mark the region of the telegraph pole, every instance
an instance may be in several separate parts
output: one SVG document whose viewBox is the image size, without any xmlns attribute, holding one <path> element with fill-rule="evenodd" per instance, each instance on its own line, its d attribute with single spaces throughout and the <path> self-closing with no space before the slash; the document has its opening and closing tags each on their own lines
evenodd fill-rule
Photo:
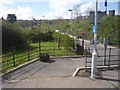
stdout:
<svg viewBox="0 0 120 90">
<path fill-rule="evenodd" d="M 97 67 L 97 54 L 96 50 L 97 38 L 97 12 L 98 4 L 98 0 L 95 0 L 95 20 L 94 27 L 95 31 L 94 36 L 94 47 L 92 55 L 92 59 L 91 72 L 91 78 L 93 78 L 94 79 L 96 75 Z"/>
</svg>

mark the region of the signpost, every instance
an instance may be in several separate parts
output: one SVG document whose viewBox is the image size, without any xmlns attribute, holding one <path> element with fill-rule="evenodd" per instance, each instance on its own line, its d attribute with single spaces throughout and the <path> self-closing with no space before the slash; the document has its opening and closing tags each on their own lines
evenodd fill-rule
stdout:
<svg viewBox="0 0 120 90">
<path fill-rule="evenodd" d="M 92 29 L 92 33 L 94 33 L 95 35 L 96 31 L 96 26 L 93 26 Z"/>
<path fill-rule="evenodd" d="M 108 42 L 108 38 L 104 38 L 103 43 L 104 47 L 107 48 Z"/>
<path fill-rule="evenodd" d="M 94 11 L 90 11 L 90 15 L 89 20 L 90 20 L 90 24 L 93 24 L 91 25 L 95 24 L 95 12 Z M 101 11 L 97 11 L 97 24 L 100 24 L 101 23 L 101 19 L 102 13 Z"/>
<path fill-rule="evenodd" d="M 104 38 L 103 43 L 105 49 L 104 54 L 104 65 L 106 65 L 106 51 L 108 43 L 108 38 Z"/>
<path fill-rule="evenodd" d="M 71 13 L 71 22 L 70 27 L 71 25 L 71 31 L 69 32 L 72 32 L 72 18 L 73 10 L 69 9 L 69 10 Z"/>
<path fill-rule="evenodd" d="M 96 50 L 97 36 L 97 10 L 98 4 L 98 0 L 95 0 L 95 4 L 96 2 L 95 7 L 96 5 L 95 12 L 95 23 L 93 27 L 94 39 L 94 47 L 92 55 L 92 59 L 91 72 L 91 77 L 93 80 L 96 76 L 97 66 L 97 55 Z"/>
</svg>

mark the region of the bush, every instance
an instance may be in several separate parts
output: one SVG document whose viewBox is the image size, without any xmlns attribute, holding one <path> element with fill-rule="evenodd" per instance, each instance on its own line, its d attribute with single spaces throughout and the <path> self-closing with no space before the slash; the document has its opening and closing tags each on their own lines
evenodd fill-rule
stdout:
<svg viewBox="0 0 120 90">
<path fill-rule="evenodd" d="M 25 40 L 28 42 L 32 42 L 45 41 L 49 41 L 53 40 L 53 32 L 49 31 L 49 32 L 44 33 L 39 30 L 35 29 L 31 30 L 23 30 L 23 33 L 25 37 Z"/>
<path fill-rule="evenodd" d="M 53 32 L 49 31 L 50 32 L 42 33 L 41 40 L 42 41 L 49 41 L 53 40 Z"/>
<path fill-rule="evenodd" d="M 21 32 L 20 31 L 19 27 L 14 24 L 15 23 L 6 22 L 2 22 L 2 48 L 6 48 L 20 45 L 24 43 L 25 41 Z"/>
<path fill-rule="evenodd" d="M 58 41 L 59 35 L 57 32 L 54 32 L 53 35 L 53 39 L 56 41 Z"/>
<path fill-rule="evenodd" d="M 60 36 L 61 40 L 61 46 L 64 46 L 66 48 L 64 49 L 70 50 L 70 51 L 74 49 L 75 44 L 74 39 L 70 37 L 66 34 Z"/>
<path fill-rule="evenodd" d="M 60 36 L 59 35 L 58 33 L 54 33 L 53 35 L 53 39 L 54 37 L 55 41 L 58 41 L 59 38 L 57 37 L 60 37 L 60 42 L 60 46 L 66 47 L 64 48 L 67 50 L 73 50 L 75 45 L 74 39 L 70 37 L 66 34 L 60 34 Z"/>
<path fill-rule="evenodd" d="M 119 38 L 118 32 L 119 34 L 119 29 L 120 23 L 118 23 L 119 21 L 119 16 L 106 16 L 101 19 L 101 23 L 98 27 L 98 37 L 101 37 L 103 41 L 104 36 L 105 37 L 109 38 L 109 44 L 116 45 L 120 43 Z"/>
</svg>

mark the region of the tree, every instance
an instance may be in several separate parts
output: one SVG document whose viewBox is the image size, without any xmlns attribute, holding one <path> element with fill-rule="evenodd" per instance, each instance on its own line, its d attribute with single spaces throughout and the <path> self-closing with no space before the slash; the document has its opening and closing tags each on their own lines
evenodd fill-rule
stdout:
<svg viewBox="0 0 120 90">
<path fill-rule="evenodd" d="M 15 25 L 13 24 L 15 23 L 11 23 L 4 21 L 2 23 L 2 48 L 6 48 L 20 45 L 24 43 L 24 39 L 21 32 L 20 31 L 19 27 Z"/>
<path fill-rule="evenodd" d="M 74 13 L 76 16 L 77 19 L 80 15 L 81 17 L 80 9 L 80 5 L 79 4 L 75 6 L 74 9 Z"/>
</svg>

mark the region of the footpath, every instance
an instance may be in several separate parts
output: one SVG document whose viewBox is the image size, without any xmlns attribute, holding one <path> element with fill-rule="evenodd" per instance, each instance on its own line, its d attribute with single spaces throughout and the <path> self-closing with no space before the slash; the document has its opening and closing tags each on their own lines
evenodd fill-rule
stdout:
<svg viewBox="0 0 120 90">
<path fill-rule="evenodd" d="M 8 75 L 9 78 L 6 80 L 5 78 L 2 82 L 2 88 L 113 88 L 116 90 L 118 90 L 120 81 L 120 77 L 119 79 L 120 74 L 117 69 L 113 70 L 109 70 L 101 72 L 102 78 L 97 79 L 93 80 L 91 80 L 89 76 L 83 76 L 85 77 L 79 76 L 77 76 L 73 77 L 72 75 L 77 67 L 82 66 L 80 67 L 84 67 L 84 58 L 80 57 L 73 58 L 55 58 L 51 59 L 55 62 L 49 63 L 42 63 L 39 61 L 37 61 L 16 71 L 13 72 Z"/>
<path fill-rule="evenodd" d="M 62 57 L 50 58 L 50 62 L 45 63 L 41 62 L 38 60 L 13 72 L 12 72 L 2 79 L 2 85 L 1 83 L 2 88 L 97 88 L 95 89 L 99 88 L 103 89 L 104 88 L 112 88 L 115 90 L 119 90 L 120 88 L 120 68 L 118 69 L 107 70 L 103 70 L 101 73 L 101 78 L 96 79 L 92 80 L 89 76 L 79 76 L 79 75 L 72 77 L 74 76 L 72 76 L 76 69 L 76 68 L 81 67 L 85 67 L 85 58 L 80 56 L 73 56 L 69 57 Z"/>
</svg>

